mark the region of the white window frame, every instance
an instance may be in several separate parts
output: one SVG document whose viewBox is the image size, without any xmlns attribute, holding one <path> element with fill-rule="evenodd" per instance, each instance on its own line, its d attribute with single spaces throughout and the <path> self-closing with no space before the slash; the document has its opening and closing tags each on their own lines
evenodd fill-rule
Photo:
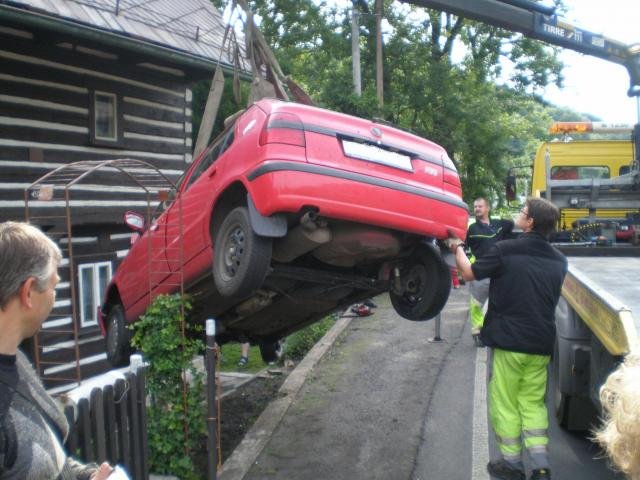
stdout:
<svg viewBox="0 0 640 480">
<path fill-rule="evenodd" d="M 106 266 L 108 269 L 108 282 L 111 278 L 113 273 L 112 268 L 112 263 L 108 261 L 92 263 L 78 265 L 78 280 L 80 323 L 81 328 L 98 325 L 97 313 L 97 309 L 100 305 L 102 300 L 102 294 L 105 292 L 100 292 L 99 277 L 99 269 Z M 91 272 L 91 279 L 93 286 L 93 308 L 91 310 L 92 314 L 92 318 L 85 318 L 85 308 L 83 278 L 83 271 L 90 270 Z"/>
<path fill-rule="evenodd" d="M 99 141 L 118 142 L 118 100 L 117 95 L 109 92 L 95 90 L 93 97 L 93 109 L 94 113 L 93 117 L 93 126 L 94 138 Z M 98 115 L 97 104 L 98 96 L 110 97 L 113 101 L 113 105 L 114 109 L 113 113 L 114 129 L 114 137 L 103 136 L 99 136 L 97 127 Z"/>
</svg>

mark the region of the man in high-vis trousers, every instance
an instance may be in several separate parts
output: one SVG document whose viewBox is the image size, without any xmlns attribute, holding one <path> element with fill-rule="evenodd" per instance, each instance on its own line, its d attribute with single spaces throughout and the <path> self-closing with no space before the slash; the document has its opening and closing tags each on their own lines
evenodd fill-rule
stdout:
<svg viewBox="0 0 640 480">
<path fill-rule="evenodd" d="M 489 462 L 487 469 L 493 477 L 506 480 L 525 480 L 523 450 L 527 453 L 532 474 L 529 480 L 547 480 L 551 478 L 547 447 L 548 413 L 545 404 L 548 365 L 555 341 L 554 313 L 567 269 L 567 259 L 548 242 L 548 236 L 554 229 L 559 217 L 558 208 L 544 199 L 532 198 L 527 200 L 515 223 L 524 233 L 519 239 L 499 241 L 472 265 L 464 252 L 462 240 L 452 237 L 447 242 L 455 256 L 458 269 L 465 280 L 490 278 L 489 304 L 480 339 L 490 348 L 489 415 L 501 455 L 501 459 Z"/>
<path fill-rule="evenodd" d="M 512 220 L 491 219 L 489 202 L 483 196 L 474 200 L 474 214 L 477 220 L 469 226 L 466 238 L 467 244 L 472 254 L 472 262 L 484 255 L 495 242 L 508 238 L 512 231 L 514 224 Z M 488 298 L 490 278 L 469 281 L 470 300 L 469 317 L 472 337 L 476 346 L 484 347 L 479 335 L 484 319 L 484 305 Z"/>
</svg>

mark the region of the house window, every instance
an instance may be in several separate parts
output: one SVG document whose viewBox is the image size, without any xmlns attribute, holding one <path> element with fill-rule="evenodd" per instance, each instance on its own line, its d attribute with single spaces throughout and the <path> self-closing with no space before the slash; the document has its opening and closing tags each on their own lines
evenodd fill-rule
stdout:
<svg viewBox="0 0 640 480">
<path fill-rule="evenodd" d="M 95 91 L 94 94 L 92 114 L 93 120 L 92 131 L 94 141 L 103 142 L 118 142 L 118 100 L 116 95 L 105 92 Z"/>
<path fill-rule="evenodd" d="M 79 265 L 79 287 L 80 309 L 80 324 L 81 328 L 97 325 L 97 310 L 100 305 L 107 286 L 111 278 L 112 274 L 111 262 L 100 262 L 92 264 L 87 264 Z"/>
</svg>

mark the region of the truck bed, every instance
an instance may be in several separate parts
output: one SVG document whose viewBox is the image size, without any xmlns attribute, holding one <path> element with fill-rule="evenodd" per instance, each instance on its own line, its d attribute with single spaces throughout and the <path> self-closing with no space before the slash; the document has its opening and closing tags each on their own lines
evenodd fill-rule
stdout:
<svg viewBox="0 0 640 480">
<path fill-rule="evenodd" d="M 613 296 L 630 309 L 636 321 L 640 320 L 640 258 L 628 257 L 567 257 L 570 268 L 579 272 L 586 277 L 599 288 Z"/>
<path fill-rule="evenodd" d="M 572 297 L 574 308 L 583 309 L 584 317 L 591 317 L 591 321 L 585 318 L 587 323 L 598 322 L 603 327 L 593 329 L 603 341 L 612 354 L 621 354 L 615 346 L 622 347 L 619 341 L 620 327 L 627 332 L 627 340 L 633 341 L 640 331 L 640 257 L 574 257 L 568 256 L 569 268 L 569 274 L 563 290 L 563 295 Z M 606 320 L 605 310 L 600 310 L 600 305 L 605 309 L 620 318 L 620 323 L 616 322 L 611 323 Z M 572 276 L 577 281 L 578 289 L 571 287 Z M 612 342 L 605 341 L 608 337 Z M 634 331 L 630 333 L 629 326 Z"/>
</svg>

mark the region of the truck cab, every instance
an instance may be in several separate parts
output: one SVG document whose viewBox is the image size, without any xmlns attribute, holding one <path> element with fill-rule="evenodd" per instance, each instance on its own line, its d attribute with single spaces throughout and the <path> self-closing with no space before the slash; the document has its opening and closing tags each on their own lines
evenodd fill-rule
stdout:
<svg viewBox="0 0 640 480">
<path fill-rule="evenodd" d="M 531 182 L 531 190 L 532 196 L 543 196 L 546 190 L 547 180 L 546 163 L 548 158 L 549 166 L 549 179 L 554 180 L 590 180 L 595 181 L 606 180 L 630 173 L 631 167 L 630 162 L 633 156 L 631 141 L 619 140 L 577 140 L 563 141 L 557 141 L 545 142 L 538 147 L 534 161 Z M 564 231 L 580 226 L 576 222 L 580 219 L 589 219 L 589 208 L 574 208 L 568 207 L 561 209 L 560 230 Z M 628 208 L 602 208 L 596 210 L 595 216 L 600 219 L 615 219 L 624 220 L 627 213 L 634 211 Z"/>
</svg>

